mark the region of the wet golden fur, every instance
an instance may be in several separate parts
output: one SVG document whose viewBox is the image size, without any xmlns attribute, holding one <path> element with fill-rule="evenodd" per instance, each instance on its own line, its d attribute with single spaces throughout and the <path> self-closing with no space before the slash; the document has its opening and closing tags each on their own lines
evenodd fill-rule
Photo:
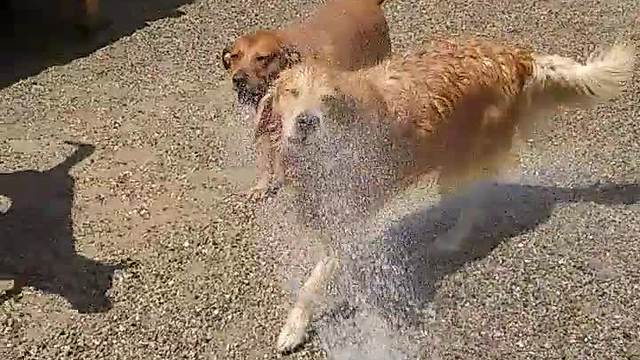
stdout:
<svg viewBox="0 0 640 360">
<path fill-rule="evenodd" d="M 275 85 L 272 96 L 263 99 L 263 105 L 273 107 L 269 126 L 258 126 L 271 134 L 273 142 L 277 143 L 294 135 L 296 116 L 303 111 L 312 110 L 320 114 L 327 111 L 326 99 L 338 97 L 352 100 L 358 113 L 368 112 L 368 116 L 357 116 L 359 120 L 384 122 L 392 128 L 395 141 L 401 141 L 409 146 L 414 159 L 411 168 L 403 169 L 403 177 L 415 175 L 437 169 L 441 170 L 440 183 L 446 190 L 497 171 L 509 157 L 513 138 L 518 128 L 526 131 L 544 114 L 560 106 L 589 105 L 615 96 L 621 82 L 630 76 L 633 64 L 633 49 L 620 45 L 613 47 L 609 52 L 595 54 L 586 66 L 556 55 L 541 55 L 525 49 L 475 39 L 457 41 L 441 40 L 405 55 L 395 57 L 369 69 L 351 72 L 328 68 L 319 64 L 305 63 L 282 73 Z M 273 122 L 282 116 L 282 123 Z"/>
<path fill-rule="evenodd" d="M 314 151 L 321 151 L 322 141 L 338 147 L 352 140 L 357 146 L 362 143 L 358 136 L 382 136 L 380 144 L 391 160 L 400 154 L 392 184 L 373 183 L 384 187 L 400 188 L 413 182 L 416 177 L 431 172 L 437 172 L 440 190 L 445 194 L 462 188 L 477 180 L 492 177 L 502 167 L 509 166 L 514 156 L 511 152 L 513 138 L 518 130 L 526 133 L 548 113 L 562 106 L 588 106 L 614 97 L 620 90 L 621 83 L 629 79 L 634 65 L 634 48 L 617 44 L 606 51 L 593 54 L 584 65 L 562 56 L 539 54 L 529 50 L 482 40 L 437 41 L 406 55 L 398 55 L 372 68 L 349 72 L 307 62 L 282 72 L 271 91 L 262 101 L 263 121 L 258 128 L 269 134 L 272 142 L 279 145 L 276 153 L 287 156 L 305 153 L 311 156 L 300 161 L 312 161 Z M 302 342 L 313 312 L 313 297 L 321 296 L 323 287 L 332 275 L 339 257 L 330 255 L 319 262 L 302 289 L 278 338 L 278 349 L 291 349 Z M 456 251 L 483 213 L 480 208 L 470 203 L 462 212 L 455 226 L 434 242 L 438 249 Z M 353 132 L 357 136 L 350 136 L 352 129 L 364 125 L 375 131 Z M 371 191 L 371 196 L 380 196 L 383 203 L 389 191 Z M 382 203 L 372 200 L 374 206 Z"/>
</svg>

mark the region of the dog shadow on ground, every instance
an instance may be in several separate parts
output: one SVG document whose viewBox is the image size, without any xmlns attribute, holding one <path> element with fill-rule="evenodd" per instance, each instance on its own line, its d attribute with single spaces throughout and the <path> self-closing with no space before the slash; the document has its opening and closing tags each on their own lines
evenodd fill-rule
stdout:
<svg viewBox="0 0 640 360">
<path fill-rule="evenodd" d="M 112 306 L 106 295 L 107 290 L 111 287 L 113 272 L 124 266 L 104 264 L 77 254 L 74 247 L 72 209 L 74 200 L 75 180 L 69 173 L 72 167 L 91 155 L 95 149 L 93 145 L 69 143 L 77 147 L 74 153 L 53 168 L 44 171 L 28 170 L 9 173 L 0 173 L 0 194 L 11 200 L 10 208 L 6 203 L 0 215 L 0 280 L 14 280 L 14 287 L 0 298 L 0 303 L 12 296 L 17 295 L 23 286 L 30 286 L 43 291 L 61 295 L 77 310 L 82 313 L 107 311 Z"/>
<path fill-rule="evenodd" d="M 387 229 L 382 237 L 384 250 L 381 256 L 385 266 L 377 266 L 367 277 L 364 284 L 369 297 L 380 306 L 387 308 L 395 302 L 394 310 L 415 308 L 414 304 L 425 304 L 433 300 L 439 282 L 446 276 L 457 271 L 468 263 L 485 257 L 502 242 L 532 230 L 549 219 L 556 205 L 563 203 L 592 202 L 611 205 L 618 204 L 632 204 L 640 202 L 640 184 L 600 184 L 579 188 L 571 188 L 508 184 L 493 184 L 479 190 L 487 198 L 482 202 L 486 217 L 482 224 L 477 224 L 462 250 L 454 255 L 438 252 L 431 245 L 437 236 L 453 226 L 460 209 L 469 199 L 466 195 L 444 201 L 406 216 L 397 224 Z"/>
<path fill-rule="evenodd" d="M 121 38 L 127 36 L 144 27 L 151 21 L 169 17 L 178 17 L 185 14 L 176 8 L 194 1 L 195 0 L 99 0 L 100 8 L 100 19 L 95 27 L 90 30 L 80 28 L 67 17 L 60 15 L 62 6 L 80 6 L 81 1 L 57 0 L 52 1 L 30 0 L 2 0 L 0 4 L 0 82 L 0 88 L 6 87 L 20 80 L 36 74 L 51 66 L 65 64 L 77 58 L 86 56 L 98 49 L 112 43 Z M 79 11 L 74 8 L 67 11 Z"/>
</svg>

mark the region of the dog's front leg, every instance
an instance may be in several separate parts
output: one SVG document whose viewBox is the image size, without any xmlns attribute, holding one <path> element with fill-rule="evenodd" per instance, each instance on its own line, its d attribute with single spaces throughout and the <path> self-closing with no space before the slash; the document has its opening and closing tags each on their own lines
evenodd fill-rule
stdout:
<svg viewBox="0 0 640 360">
<path fill-rule="evenodd" d="M 294 306 L 290 311 L 286 322 L 279 335 L 277 342 L 277 349 L 281 352 L 287 352 L 292 350 L 303 343 L 306 338 L 308 328 L 312 318 L 315 304 L 319 297 L 323 296 L 326 286 L 335 270 L 337 263 L 336 259 L 332 257 L 325 257 L 317 263 L 311 274 L 300 290 L 297 300 Z"/>
<path fill-rule="evenodd" d="M 448 252 L 457 252 L 463 249 L 465 242 L 471 233 L 474 225 L 483 222 L 485 213 L 482 208 L 482 204 L 485 199 L 485 193 L 482 191 L 472 191 L 471 196 L 466 205 L 461 210 L 455 226 L 436 238 L 434 245 L 438 250 Z M 471 176 L 475 173 L 471 172 L 471 175 L 461 176 L 452 176 L 444 172 L 439 179 L 441 196 L 446 197 L 453 196 L 460 193 L 460 190 L 468 189 L 481 177 L 477 176 Z M 492 178 L 497 171 L 492 168 L 482 169 L 482 177 L 486 179 Z"/>
<path fill-rule="evenodd" d="M 252 197 L 263 197 L 268 191 L 272 175 L 273 154 L 272 145 L 268 135 L 264 134 L 256 138 L 256 183 L 247 193 Z"/>
<path fill-rule="evenodd" d="M 277 150 L 278 149 L 273 149 L 274 152 L 273 157 L 273 168 L 275 179 L 274 189 L 278 189 L 285 185 L 286 177 L 286 171 L 284 159 L 282 155 L 281 151 Z"/>
</svg>

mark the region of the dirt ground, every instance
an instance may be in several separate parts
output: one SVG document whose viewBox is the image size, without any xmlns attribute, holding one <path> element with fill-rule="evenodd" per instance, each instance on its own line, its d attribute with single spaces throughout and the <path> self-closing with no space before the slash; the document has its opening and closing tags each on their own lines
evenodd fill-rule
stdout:
<svg viewBox="0 0 640 360">
<path fill-rule="evenodd" d="M 249 124 L 237 115 L 228 81 L 220 64 L 220 51 L 232 38 L 249 29 L 280 24 L 308 11 L 317 1 L 202 0 L 185 5 L 180 1 L 131 2 L 104 0 L 115 24 L 95 39 L 61 45 L 45 54 L 26 51 L 26 44 L 5 35 L 2 49 L 0 104 L 0 194 L 12 199 L 12 208 L 0 218 L 0 279 L 5 284 L 19 273 L 28 275 L 21 294 L 4 294 L 0 306 L 0 359 L 275 359 L 274 342 L 291 300 L 274 254 L 264 254 L 269 239 L 259 235 L 256 205 L 231 194 L 249 186 L 253 173 Z M 457 262 L 438 275 L 431 301 L 434 311 L 420 345 L 422 359 L 640 359 L 640 71 L 620 98 L 588 111 L 568 111 L 551 119 L 552 126 L 536 141 L 522 146 L 524 184 L 497 186 L 493 221 L 483 226 L 480 239 L 490 245 L 482 255 Z M 389 0 L 385 6 L 396 52 L 437 34 L 481 34 L 550 52 L 584 59 L 594 48 L 622 39 L 640 46 L 640 2 L 628 0 L 465 1 Z M 293 359 L 325 359 L 316 335 Z M 425 205 L 404 218 L 408 225 L 428 222 L 430 208 Z M 20 31 L 43 31 L 23 25 Z"/>
</svg>

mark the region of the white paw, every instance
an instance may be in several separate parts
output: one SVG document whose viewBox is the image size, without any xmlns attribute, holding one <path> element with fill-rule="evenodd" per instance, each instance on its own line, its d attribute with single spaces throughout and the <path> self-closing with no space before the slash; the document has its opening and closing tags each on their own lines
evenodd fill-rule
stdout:
<svg viewBox="0 0 640 360">
<path fill-rule="evenodd" d="M 308 326 L 310 322 L 310 317 L 309 312 L 298 307 L 294 307 L 289 314 L 287 321 L 280 333 L 277 342 L 277 350 L 280 352 L 290 352 L 303 343 L 306 338 Z"/>
<path fill-rule="evenodd" d="M 12 201 L 9 197 L 2 195 L 0 195 L 0 214 L 4 214 L 8 212 L 10 209 L 12 205 Z"/>
<path fill-rule="evenodd" d="M 268 190 L 269 190 L 268 186 L 256 185 L 248 190 L 242 191 L 238 194 L 245 196 L 250 200 L 253 201 L 257 201 L 265 198 L 268 194 Z"/>
</svg>

